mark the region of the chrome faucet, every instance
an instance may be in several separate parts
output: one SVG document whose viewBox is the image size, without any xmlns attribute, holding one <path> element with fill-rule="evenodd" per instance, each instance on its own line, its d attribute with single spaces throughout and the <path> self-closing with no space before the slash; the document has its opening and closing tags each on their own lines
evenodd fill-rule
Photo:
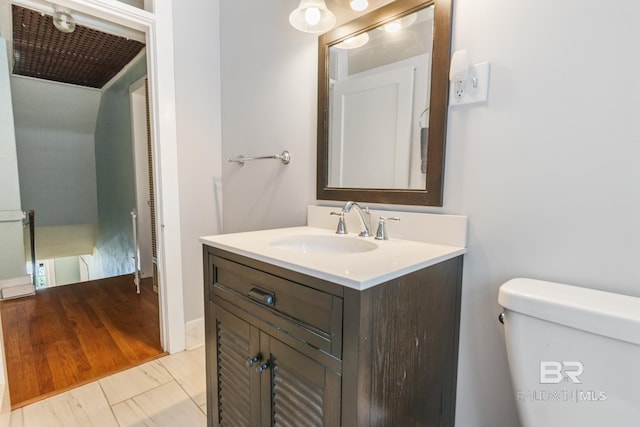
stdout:
<svg viewBox="0 0 640 427">
<path fill-rule="evenodd" d="M 370 237 L 370 223 L 371 225 L 370 213 L 368 207 L 362 208 L 359 205 L 359 204 L 353 201 L 348 201 L 342 209 L 343 213 L 349 213 L 353 207 L 358 214 L 358 217 L 360 221 L 362 231 L 359 234 L 359 236 L 364 237 Z"/>
</svg>

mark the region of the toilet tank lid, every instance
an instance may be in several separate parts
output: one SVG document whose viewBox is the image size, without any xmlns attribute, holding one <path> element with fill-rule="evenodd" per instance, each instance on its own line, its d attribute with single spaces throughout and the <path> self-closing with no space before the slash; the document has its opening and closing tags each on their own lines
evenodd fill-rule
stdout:
<svg viewBox="0 0 640 427">
<path fill-rule="evenodd" d="M 640 298 L 563 284 L 524 278 L 517 278 L 508 281 L 500 287 L 498 301 L 504 308 L 530 316 L 556 323 L 640 345 Z"/>
</svg>

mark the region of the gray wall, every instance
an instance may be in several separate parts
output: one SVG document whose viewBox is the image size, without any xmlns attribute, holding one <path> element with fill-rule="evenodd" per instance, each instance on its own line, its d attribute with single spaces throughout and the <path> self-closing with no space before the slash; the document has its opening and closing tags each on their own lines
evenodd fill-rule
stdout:
<svg viewBox="0 0 640 427">
<path fill-rule="evenodd" d="M 83 224 L 92 224 L 98 221 L 94 138 L 92 134 L 87 134 L 51 128 L 16 128 L 22 202 L 24 209 L 35 209 L 37 226 L 49 226 Z"/>
<path fill-rule="evenodd" d="M 492 69 L 488 104 L 449 109 L 444 208 L 406 208 L 414 210 L 469 215 L 469 252 L 465 257 L 457 413 L 457 426 L 518 426 L 501 325 L 495 320 L 500 309 L 496 302 L 498 287 L 510 277 L 529 276 L 639 296 L 637 266 L 640 208 L 640 132 L 637 103 L 640 86 L 622 82 L 620 70 L 635 70 L 637 63 L 634 54 L 640 30 L 634 18 L 640 14 L 640 4 L 619 0 L 594 9 L 577 0 L 531 2 L 456 0 L 453 49 L 467 48 L 472 62 L 490 61 Z M 292 30 L 286 19 L 299 1 L 222 0 L 222 77 L 223 159 L 236 154 L 269 154 L 288 147 L 294 159 L 287 168 L 274 161 L 247 164 L 242 168 L 224 163 L 224 231 L 235 231 L 304 224 L 304 206 L 315 199 L 316 37 Z"/>
<path fill-rule="evenodd" d="M 37 257 L 44 259 L 90 252 L 94 244 L 93 230 L 97 228 L 98 221 L 94 134 L 97 113 L 101 94 L 100 90 L 13 75 L 11 79 L 20 180 L 20 188 L 23 210 L 35 210 L 36 240 Z M 77 233 L 81 231 L 90 231 L 81 237 Z"/>
<path fill-rule="evenodd" d="M 135 178 L 133 158 L 129 86 L 146 74 L 146 55 L 143 55 L 114 83 L 102 94 L 95 131 L 95 151 L 99 220 L 99 228 L 95 252 L 92 258 L 90 272 L 92 278 L 113 276 L 134 272 L 133 256 L 133 240 L 130 212 L 136 207 L 135 188 Z"/>
<path fill-rule="evenodd" d="M 98 221 L 95 162 L 94 132 L 101 91 L 95 89 L 18 76 L 11 76 L 11 89 L 14 100 L 14 110 L 22 205 L 25 210 L 35 209 L 37 227 L 84 224 L 94 224 Z"/>
</svg>

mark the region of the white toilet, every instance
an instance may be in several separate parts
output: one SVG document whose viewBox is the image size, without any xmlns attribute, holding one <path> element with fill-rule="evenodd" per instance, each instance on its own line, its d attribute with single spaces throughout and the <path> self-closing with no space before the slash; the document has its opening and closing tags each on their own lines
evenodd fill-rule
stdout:
<svg viewBox="0 0 640 427">
<path fill-rule="evenodd" d="M 501 319 L 504 324 L 508 359 L 520 420 L 523 427 L 640 427 L 640 298 L 531 279 L 513 279 L 500 286 L 498 301 L 505 309 Z"/>
</svg>

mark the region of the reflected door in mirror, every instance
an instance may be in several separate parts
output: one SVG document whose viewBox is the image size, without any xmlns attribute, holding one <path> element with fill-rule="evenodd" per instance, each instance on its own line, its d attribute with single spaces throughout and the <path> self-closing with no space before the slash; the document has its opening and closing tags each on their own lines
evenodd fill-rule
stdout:
<svg viewBox="0 0 640 427">
<path fill-rule="evenodd" d="M 425 87 L 423 78 L 418 82 L 417 72 L 427 68 L 411 64 L 406 66 L 356 77 L 335 83 L 331 91 L 331 116 L 329 154 L 329 176 L 328 183 L 329 187 L 396 189 L 424 189 L 425 177 L 420 168 L 420 162 L 427 153 L 420 150 L 421 123 L 415 113 L 420 107 L 414 108 L 417 92 L 416 85 Z"/>
</svg>

